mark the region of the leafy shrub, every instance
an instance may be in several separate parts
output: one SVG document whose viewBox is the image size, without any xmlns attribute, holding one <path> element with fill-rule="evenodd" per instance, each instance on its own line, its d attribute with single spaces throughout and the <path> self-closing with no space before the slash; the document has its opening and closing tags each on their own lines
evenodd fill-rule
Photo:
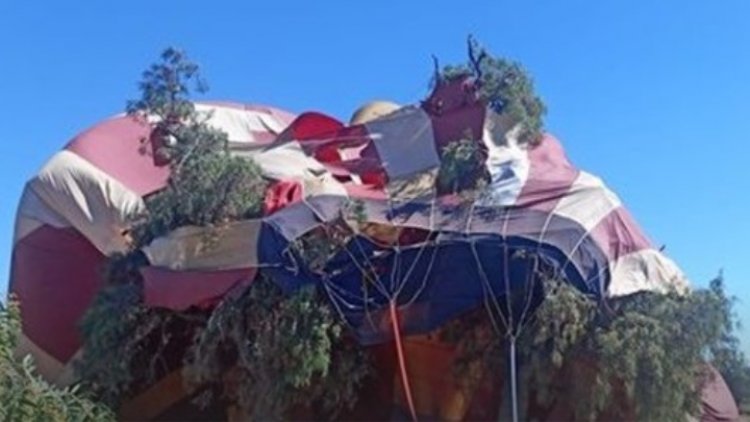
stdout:
<svg viewBox="0 0 750 422">
<path fill-rule="evenodd" d="M 140 249 L 158 237 L 184 226 L 216 227 L 234 221 L 260 216 L 266 185 L 258 165 L 246 158 L 232 156 L 228 149 L 227 135 L 207 125 L 208 116 L 198 113 L 189 98 L 191 82 L 201 86 L 198 68 L 181 52 L 168 48 L 157 63 L 144 72 L 140 86 L 143 97 L 128 104 L 128 114 L 152 126 L 158 148 L 156 153 L 169 164 L 171 173 L 166 187 L 145 199 L 146 212 L 132 222 L 130 251 L 110 257 L 104 273 L 105 285 L 81 322 L 85 350 L 77 372 L 91 390 L 114 407 L 185 362 L 184 372 L 192 384 L 208 392 L 217 391 L 226 402 L 262 418 L 280 418 L 296 407 L 320 407 L 320 415 L 333 415 L 355 401 L 357 385 L 368 370 L 361 350 L 344 335 L 342 324 L 336 320 L 328 303 L 315 290 L 306 289 L 285 296 L 269 279 L 261 276 L 237 297 L 226 297 L 215 309 L 190 309 L 180 312 L 144 306 L 140 268 L 149 264 Z M 238 382 L 221 382 L 234 375 L 242 375 Z M 215 239 L 208 237 L 205 246 L 209 249 Z"/>
<path fill-rule="evenodd" d="M 310 285 L 287 297 L 272 281 L 260 276 L 243 294 L 236 298 L 228 298 L 214 311 L 204 327 L 200 329 L 186 360 L 186 371 L 191 381 L 198 384 L 215 383 L 229 374 L 236 385 L 232 388 L 221 388 L 232 402 L 239 404 L 242 411 L 254 420 L 274 420 L 287 418 L 295 406 L 306 407 L 318 412 L 314 419 L 324 417 L 333 418 L 343 409 L 351 407 L 356 401 L 359 384 L 368 372 L 367 358 L 350 338 L 345 338 L 343 324 L 333 312 L 326 299 Z"/>
<path fill-rule="evenodd" d="M 436 82 L 461 80 L 468 77 L 474 80 L 474 87 L 480 100 L 486 102 L 493 111 L 501 115 L 506 115 L 515 124 L 521 125 L 518 135 L 519 142 L 535 146 L 540 141 L 543 128 L 543 118 L 546 112 L 546 107 L 543 101 L 536 94 L 533 81 L 521 64 L 499 57 L 494 56 L 484 49 L 473 38 L 468 39 L 469 60 L 465 65 L 447 66 L 437 73 Z"/>
<path fill-rule="evenodd" d="M 476 140 L 471 139 L 467 138 L 449 143 L 444 149 L 436 182 L 437 193 L 458 193 L 472 190 L 481 189 L 482 182 L 486 182 L 487 177 L 484 166 L 485 156 Z"/>
<path fill-rule="evenodd" d="M 682 420 L 687 413 L 698 414 L 700 388 L 705 379 L 704 366 L 708 359 L 730 380 L 732 375 L 723 370 L 717 354 L 710 352 L 718 347 L 726 347 L 726 338 L 734 338 L 732 331 L 731 302 L 726 298 L 721 281 L 713 281 L 709 289 L 700 289 L 684 294 L 673 292 L 664 294 L 644 292 L 598 303 L 562 281 L 540 275 L 544 290 L 544 299 L 532 313 L 528 323 L 512 331 L 517 335 L 521 385 L 526 389 L 520 396 L 526 400 L 520 405 L 532 408 L 549 408 L 555 403 L 574 404 L 572 410 L 576 420 L 618 419 L 655 420 Z M 504 326 L 495 331 L 486 314 L 477 312 L 449 324 L 445 338 L 459 345 L 461 353 L 455 370 L 460 374 L 468 373 L 472 365 L 481 364 L 490 372 L 503 371 L 509 360 Z M 733 354 L 741 357 L 740 351 L 732 346 Z M 734 364 L 735 371 L 742 367 Z"/>
<path fill-rule="evenodd" d="M 107 407 L 92 401 L 80 392 L 78 386 L 67 388 L 58 388 L 43 380 L 36 372 L 32 357 L 28 355 L 20 359 L 14 355 L 20 331 L 20 318 L 19 305 L 12 300 L 5 309 L 0 303 L 0 420 L 7 421 L 114 421 L 114 415 Z"/>
</svg>

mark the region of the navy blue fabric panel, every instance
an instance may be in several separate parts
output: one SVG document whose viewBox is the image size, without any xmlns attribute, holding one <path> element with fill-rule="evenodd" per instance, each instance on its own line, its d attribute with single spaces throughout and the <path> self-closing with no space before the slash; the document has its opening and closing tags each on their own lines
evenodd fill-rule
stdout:
<svg viewBox="0 0 750 422">
<path fill-rule="evenodd" d="M 429 247 L 413 246 L 399 250 L 378 245 L 363 237 L 357 237 L 326 264 L 325 279 L 304 266 L 303 260 L 292 252 L 287 235 L 271 224 L 263 225 L 259 246 L 260 262 L 272 265 L 264 270 L 286 291 L 292 291 L 308 283 L 316 283 L 327 292 L 335 307 L 356 332 L 363 343 L 378 343 L 392 338 L 388 306 L 392 299 L 398 303 L 403 333 L 412 334 L 429 332 L 461 314 L 477 307 L 498 304 L 487 308 L 516 323 L 528 308 L 541 300 L 537 271 L 540 267 L 552 275 L 563 278 L 581 291 L 594 297 L 601 297 L 605 291 L 609 273 L 606 256 L 581 226 L 572 220 L 548 213 L 525 209 L 451 207 L 443 205 L 434 210 L 433 218 L 444 228 L 431 233 Z M 428 208 L 423 204 L 413 203 L 397 208 L 388 218 L 397 221 L 404 215 L 425 219 Z M 509 293 L 511 298 L 509 309 L 506 298 Z"/>
<path fill-rule="evenodd" d="M 291 292 L 296 290 L 306 284 L 318 282 L 316 278 L 307 268 L 299 264 L 302 261 L 292 254 L 289 241 L 272 225 L 264 222 L 261 227 L 258 245 L 258 259 L 262 266 L 262 271 L 269 276 L 286 292 Z"/>
<path fill-rule="evenodd" d="M 550 275 L 561 276 L 589 295 L 598 296 L 602 293 L 596 289 L 589 289 L 584 276 L 572 265 L 567 265 L 567 255 L 552 246 L 520 237 L 503 238 L 496 235 L 478 235 L 442 234 L 431 247 L 405 249 L 398 253 L 391 250 L 383 250 L 363 239 L 356 249 L 365 253 L 359 255 L 356 264 L 350 259 L 341 259 L 333 262 L 329 273 L 333 275 L 325 286 L 336 306 L 354 328 L 363 343 L 375 343 L 388 340 L 392 335 L 387 312 L 390 301 L 395 300 L 402 316 L 402 331 L 407 334 L 425 333 L 435 329 L 456 316 L 480 306 L 485 306 L 485 301 L 494 298 L 500 305 L 492 310 L 501 314 L 507 320 L 520 321 L 524 313 L 539 302 L 540 276 L 536 273 L 543 268 Z M 369 280 L 363 276 L 363 268 L 373 272 Z M 505 298 L 508 292 L 513 299 L 509 310 Z M 373 281 L 377 277 L 377 286 Z"/>
<path fill-rule="evenodd" d="M 435 203 L 419 201 L 388 205 L 381 201 L 368 199 L 363 201 L 366 207 L 368 217 L 372 220 L 407 226 L 418 227 L 436 232 L 469 234 L 475 236 L 492 234 L 506 238 L 521 237 L 534 241 L 538 244 L 548 244 L 563 252 L 569 259 L 560 261 L 567 273 L 568 266 L 572 266 L 582 275 L 577 286 L 584 290 L 594 290 L 600 293 L 606 291 L 609 275 L 606 255 L 584 227 L 574 220 L 550 212 L 520 207 L 471 206 L 439 200 Z"/>
</svg>

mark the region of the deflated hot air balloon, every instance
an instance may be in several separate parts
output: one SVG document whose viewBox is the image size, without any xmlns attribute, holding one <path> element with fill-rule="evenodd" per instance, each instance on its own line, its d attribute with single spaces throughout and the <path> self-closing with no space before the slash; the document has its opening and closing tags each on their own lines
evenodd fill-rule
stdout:
<svg viewBox="0 0 750 422">
<path fill-rule="evenodd" d="M 22 304 L 23 324 L 22 349 L 35 356 L 40 374 L 63 386 L 75 381 L 74 363 L 82 356 L 79 322 L 102 287 L 102 270 L 111 256 L 121 253 L 137 254 L 138 303 L 145 308 L 177 313 L 199 308 L 204 313 L 253 284 L 260 273 L 287 295 L 311 285 L 326 297 L 337 318 L 345 323 L 356 343 L 374 351 L 374 372 L 380 373 L 364 400 L 388 410 L 395 402 L 405 416 L 450 419 L 478 418 L 469 407 L 492 408 L 484 416 L 498 418 L 498 390 L 503 390 L 513 418 L 519 418 L 517 363 L 512 360 L 506 382 L 484 384 L 469 397 L 459 394 L 450 372 L 457 349 L 430 337 L 456 319 L 480 310 L 489 314 L 495 334 L 508 343 L 514 360 L 516 341 L 545 297 L 544 279 L 561 280 L 583 296 L 597 303 L 647 292 L 686 292 L 689 284 L 676 265 L 652 245 L 615 194 L 600 179 L 571 165 L 559 141 L 542 130 L 538 119 L 544 108 L 535 96 L 509 97 L 510 89 L 531 89 L 530 82 L 515 65 L 496 66 L 482 50 L 472 50 L 469 67 L 437 74 L 430 97 L 418 104 L 403 106 L 379 101 L 356 111 L 349 125 L 318 112 L 295 115 L 272 107 L 226 103 L 195 103 L 189 112 L 201 116 L 196 125 L 225 133 L 223 147 L 231 156 L 253 159 L 265 181 L 262 208 L 256 216 L 225 221 L 219 227 L 169 222 L 176 227 L 139 245 L 134 239 L 133 221 L 147 214 L 150 200 L 166 189 L 175 189 L 175 173 L 183 168 L 161 150 L 181 142 L 180 121 L 129 114 L 117 116 L 96 125 L 74 138 L 27 183 L 17 213 L 10 289 Z M 190 417 L 176 410 L 193 391 L 183 387 L 180 370 L 186 344 L 169 348 L 170 364 L 160 380 L 141 383 L 140 393 L 130 396 L 123 418 Z M 732 399 L 718 376 L 714 397 L 705 396 L 705 408 L 730 409 L 712 404 Z M 173 342 L 189 343 L 192 333 L 172 335 Z"/>
</svg>

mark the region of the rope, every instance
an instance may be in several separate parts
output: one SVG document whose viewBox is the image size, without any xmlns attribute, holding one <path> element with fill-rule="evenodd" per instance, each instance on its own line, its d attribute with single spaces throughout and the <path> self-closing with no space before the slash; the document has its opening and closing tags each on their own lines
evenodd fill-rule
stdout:
<svg viewBox="0 0 750 422">
<path fill-rule="evenodd" d="M 464 230 L 463 234 L 468 240 L 473 256 L 475 260 L 480 278 L 483 287 L 485 308 L 487 309 L 493 328 L 498 335 L 503 335 L 500 330 L 494 316 L 492 308 L 490 305 L 494 305 L 495 311 L 502 321 L 502 325 L 507 329 L 504 335 L 508 335 L 509 325 L 503 316 L 498 301 L 478 253 L 475 240 L 469 237 L 474 214 L 477 206 L 477 201 L 473 201 L 471 205 Z M 489 302 L 491 298 L 492 303 Z"/>
<path fill-rule="evenodd" d="M 518 422 L 519 418 L 518 411 L 518 397 L 517 384 L 516 351 L 516 340 L 515 336 L 510 336 L 510 366 L 511 396 L 512 414 L 512 418 L 513 422 Z"/>
<path fill-rule="evenodd" d="M 395 299 L 391 299 L 389 307 L 391 320 L 392 324 L 398 360 L 401 378 L 402 383 L 412 420 L 416 422 L 418 420 L 412 396 L 405 360 L 405 356 L 401 340 L 400 327 L 399 325 Z"/>
</svg>

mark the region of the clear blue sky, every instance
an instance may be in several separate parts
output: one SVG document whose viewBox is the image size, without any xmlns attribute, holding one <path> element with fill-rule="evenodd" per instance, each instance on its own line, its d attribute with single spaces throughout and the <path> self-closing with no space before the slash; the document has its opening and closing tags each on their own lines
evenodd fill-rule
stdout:
<svg viewBox="0 0 750 422">
<path fill-rule="evenodd" d="M 601 176 L 618 193 L 655 242 L 667 244 L 667 251 L 697 284 L 703 284 L 723 268 L 730 291 L 744 302 L 737 307 L 746 325 L 750 325 L 750 248 L 743 242 L 750 239 L 750 23 L 750 2 L 744 0 L 715 2 L 697 1 L 490 1 L 372 2 L 204 1 L 50 2 L 5 0 L 0 5 L 0 165 L 0 289 L 6 285 L 15 208 L 24 182 L 73 135 L 103 118 L 122 111 L 126 100 L 136 95 L 135 83 L 142 69 L 168 44 L 183 47 L 201 64 L 212 88 L 210 98 L 265 103 L 299 112 L 313 108 L 344 118 L 361 102 L 378 97 L 414 103 L 424 95 L 432 67 L 431 53 L 446 63 L 464 60 L 466 35 L 471 32 L 493 51 L 522 61 L 535 76 L 538 88 L 549 107 L 547 128 L 562 139 L 571 159 L 580 167 Z M 750 330 L 744 329 L 745 350 L 750 351 Z"/>
</svg>

